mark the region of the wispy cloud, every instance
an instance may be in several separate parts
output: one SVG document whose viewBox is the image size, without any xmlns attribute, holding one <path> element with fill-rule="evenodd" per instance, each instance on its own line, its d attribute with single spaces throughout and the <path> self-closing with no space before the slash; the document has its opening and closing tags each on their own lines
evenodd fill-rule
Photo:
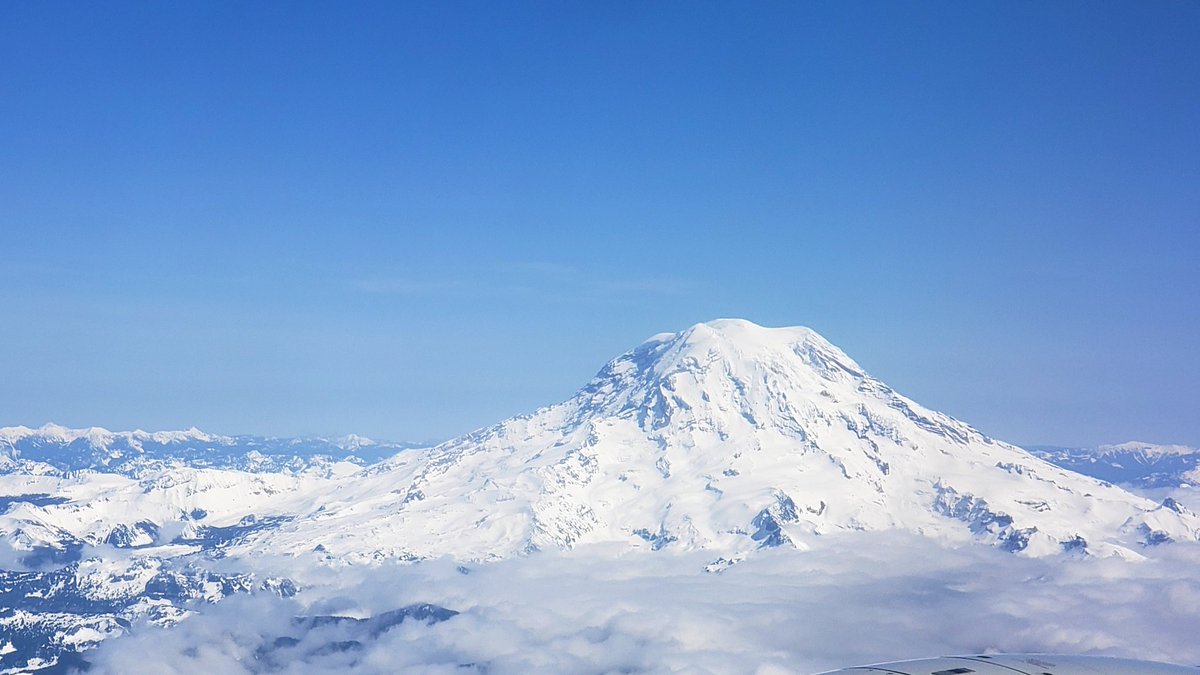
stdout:
<svg viewBox="0 0 1200 675">
<path fill-rule="evenodd" d="M 439 271 L 423 275 L 394 277 L 378 276 L 356 279 L 351 285 L 359 293 L 416 297 L 537 297 L 551 299 L 596 299 L 644 296 L 676 296 L 695 289 L 695 283 L 684 279 L 657 277 L 617 277 L 583 269 L 569 264 L 543 261 L 501 263 L 473 271 Z"/>
<path fill-rule="evenodd" d="M 400 295 L 423 296 L 445 294 L 470 288 L 460 280 L 431 278 L 415 279 L 394 278 L 388 279 L 376 279 L 357 279 L 352 286 L 362 293 L 378 295 Z"/>
</svg>

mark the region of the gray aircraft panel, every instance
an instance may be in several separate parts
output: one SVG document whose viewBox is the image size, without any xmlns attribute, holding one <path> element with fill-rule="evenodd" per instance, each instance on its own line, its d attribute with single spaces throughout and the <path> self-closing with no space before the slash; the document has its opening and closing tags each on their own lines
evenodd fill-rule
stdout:
<svg viewBox="0 0 1200 675">
<path fill-rule="evenodd" d="M 1035 675 L 1050 673 L 1054 675 L 1124 675 L 1176 675 L 1189 673 L 1193 675 L 1200 673 L 1200 668 L 1192 666 L 1181 666 L 1152 662 L 1109 657 L 1036 654 L 1022 655 L 992 655 L 973 657 L 971 658 L 1028 670 Z"/>
<path fill-rule="evenodd" d="M 867 672 L 877 672 L 898 673 L 902 675 L 966 675 L 970 674 L 983 675 L 1033 675 L 1028 672 L 1014 667 L 997 663 L 979 662 L 960 657 L 935 658 L 875 664 L 857 667 L 868 669 Z M 855 669 L 832 671 L 838 675 L 857 672 Z"/>
<path fill-rule="evenodd" d="M 839 675 L 907 675 L 900 671 L 871 667 L 857 667 L 834 671 Z"/>
<path fill-rule="evenodd" d="M 1035 654 L 1006 654 L 945 657 L 873 664 L 828 672 L 819 675 L 862 675 L 886 673 L 901 675 L 1200 675 L 1200 667 L 1180 666 L 1152 662 L 1106 657 Z"/>
</svg>

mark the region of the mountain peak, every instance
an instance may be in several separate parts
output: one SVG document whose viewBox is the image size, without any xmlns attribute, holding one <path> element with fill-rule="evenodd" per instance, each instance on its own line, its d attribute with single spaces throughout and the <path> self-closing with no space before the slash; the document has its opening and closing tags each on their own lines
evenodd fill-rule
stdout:
<svg viewBox="0 0 1200 675">
<path fill-rule="evenodd" d="M 728 360 L 787 360 L 797 357 L 809 367 L 844 372 L 851 371 L 856 375 L 862 376 L 862 369 L 846 354 L 812 329 L 801 326 L 772 328 L 759 325 L 744 319 L 718 319 L 697 324 L 679 333 L 656 336 L 657 341 L 676 342 L 681 346 L 680 351 L 692 355 L 699 351 L 707 350 Z"/>
<path fill-rule="evenodd" d="M 577 406 L 577 420 L 636 415 L 643 428 L 655 429 L 681 425 L 688 427 L 698 420 L 705 426 L 729 430 L 741 426 L 798 428 L 797 418 L 806 416 L 807 401 L 819 396 L 835 397 L 829 387 L 840 387 L 848 395 L 868 381 L 870 391 L 891 391 L 868 377 L 853 359 L 807 327 L 767 328 L 741 319 L 722 319 L 694 325 L 680 332 L 659 334 L 610 362 L 567 404 Z"/>
<path fill-rule="evenodd" d="M 719 318 L 697 323 L 687 330 L 693 330 L 704 327 L 717 332 L 728 333 L 776 333 L 780 332 L 803 333 L 816 333 L 812 329 L 802 326 L 780 327 L 772 327 L 764 326 L 743 318 L 729 317 L 725 318 Z"/>
<path fill-rule="evenodd" d="M 812 329 L 803 326 L 781 327 L 766 327 L 745 319 L 733 318 L 721 318 L 695 324 L 679 333 L 662 333 L 651 340 L 677 338 L 690 343 L 701 343 L 711 340 L 718 340 L 747 347 L 762 347 L 801 343 L 807 341 L 815 341 L 832 348 L 832 345 Z"/>
</svg>

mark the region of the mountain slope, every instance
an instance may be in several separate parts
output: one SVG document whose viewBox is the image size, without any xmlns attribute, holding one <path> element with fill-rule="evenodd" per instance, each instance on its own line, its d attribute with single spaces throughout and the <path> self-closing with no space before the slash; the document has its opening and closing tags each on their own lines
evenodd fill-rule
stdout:
<svg viewBox="0 0 1200 675">
<path fill-rule="evenodd" d="M 448 555 L 469 559 L 492 559 L 544 548 L 568 548 L 587 543 L 607 543 L 644 548 L 704 548 L 735 556 L 756 548 L 803 544 L 808 537 L 857 530 L 904 529 L 955 540 L 978 538 L 1010 550 L 1036 555 L 1075 550 L 1128 553 L 1137 547 L 1174 539 L 1196 539 L 1198 522 L 1194 515 L 1166 508 L 1120 489 L 1048 464 L 1013 446 L 994 441 L 961 422 L 921 407 L 865 373 L 853 360 L 808 328 L 768 329 L 740 320 L 719 320 L 656 336 L 606 365 L 594 379 L 569 400 L 450 441 L 426 453 L 402 453 L 340 487 L 294 521 L 245 543 L 245 552 L 309 552 L 339 561 Z"/>
</svg>

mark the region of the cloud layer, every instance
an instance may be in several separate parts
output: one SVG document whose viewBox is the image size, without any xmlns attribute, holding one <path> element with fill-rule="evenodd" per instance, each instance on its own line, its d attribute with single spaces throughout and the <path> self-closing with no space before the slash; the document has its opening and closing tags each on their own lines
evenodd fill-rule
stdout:
<svg viewBox="0 0 1200 675">
<path fill-rule="evenodd" d="M 1027 559 L 983 547 L 945 548 L 914 535 L 874 534 L 822 538 L 811 551 L 766 551 L 716 574 L 702 571 L 708 560 L 703 554 L 642 553 L 621 555 L 597 549 L 534 556 L 465 569 L 448 560 L 368 569 L 333 570 L 292 566 L 288 571 L 308 586 L 297 598 L 239 597 L 211 606 L 169 631 L 143 626 L 89 654 L 100 673 L 260 673 L 552 673 L 678 672 L 683 673 L 807 673 L 867 662 L 952 653 L 1031 651 L 1110 654 L 1182 663 L 1200 663 L 1200 578 L 1200 546 L 1176 544 L 1155 550 L 1146 562 L 1083 558 Z M 433 603 L 462 613 L 438 624 L 408 620 L 373 638 L 341 626 L 308 629 L 294 625 L 293 616 L 319 614 L 369 616 L 419 602 Z M 288 648 L 264 659 L 262 649 L 283 637 Z"/>
</svg>

